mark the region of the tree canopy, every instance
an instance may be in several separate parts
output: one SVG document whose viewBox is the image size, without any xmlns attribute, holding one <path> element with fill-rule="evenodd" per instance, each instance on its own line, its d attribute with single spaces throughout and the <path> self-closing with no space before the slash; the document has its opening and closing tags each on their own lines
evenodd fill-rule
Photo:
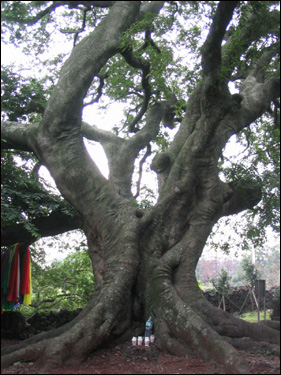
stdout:
<svg viewBox="0 0 281 375">
<path fill-rule="evenodd" d="M 16 360 L 46 358 L 44 370 L 67 361 L 82 360 L 98 347 L 140 334 L 147 317 L 153 316 L 158 348 L 185 355 L 191 351 L 199 352 L 204 358 L 214 356 L 229 370 L 236 373 L 248 373 L 246 363 L 233 348 L 245 334 L 252 339 L 276 344 L 280 339 L 275 326 L 251 325 L 211 306 L 204 298 L 196 280 L 195 268 L 216 223 L 223 220 L 225 226 L 232 215 L 245 213 L 246 230 L 240 232 L 260 246 L 267 226 L 279 230 L 279 191 L 280 79 L 279 75 L 280 21 L 279 3 L 275 1 L 199 1 L 54 1 L 3 1 L 2 6 L 3 41 L 19 47 L 32 58 L 21 73 L 18 68 L 4 67 L 3 82 L 2 146 L 4 166 L 22 181 L 20 192 L 16 191 L 13 178 L 6 178 L 7 185 L 3 185 L 4 218 L 2 236 L 4 245 L 8 245 L 12 226 L 24 244 L 36 240 L 37 235 L 46 236 L 76 228 L 82 228 L 87 238 L 87 244 L 95 279 L 95 287 L 87 306 L 75 319 L 64 327 L 27 340 L 25 344 L 4 350 L 3 366 Z M 101 144 L 106 155 L 109 169 L 108 179 L 102 174 L 86 149 L 86 139 Z M 106 112 L 112 103 L 125 107 L 123 121 L 113 120 L 108 128 L 90 108 Z M 158 187 L 151 202 L 140 179 L 146 166 L 157 176 Z M 37 177 L 37 169 L 43 164 L 50 172 L 63 199 L 53 191 L 51 195 Z M 237 145 L 233 157 L 227 154 L 227 144 L 234 136 L 243 149 Z M 24 155 L 26 162 L 20 166 L 16 155 Z M 27 172 L 29 184 L 21 176 Z M 9 205 L 14 218 L 9 221 Z M 226 250 L 232 245 L 224 242 Z"/>
<path fill-rule="evenodd" d="M 174 111 L 169 114 L 155 137 L 148 144 L 139 157 L 139 165 L 134 168 L 142 172 L 142 166 L 149 155 L 165 151 L 170 143 L 169 128 L 177 128 L 185 112 L 185 103 L 195 87 L 202 78 L 200 54 L 206 33 L 206 28 L 212 19 L 217 4 L 212 2 L 168 2 L 154 6 L 163 8 L 157 17 L 148 12 L 142 20 L 132 26 L 123 36 L 120 52 L 111 58 L 94 78 L 83 104 L 84 108 L 96 108 L 105 112 L 113 101 L 124 104 L 124 119 L 120 124 L 112 123 L 113 132 L 120 137 L 128 138 L 144 126 L 144 114 L 159 100 L 175 96 Z M 20 74 L 18 66 L 2 67 L 2 119 L 10 121 L 40 121 L 48 99 L 59 76 L 60 69 L 74 46 L 96 26 L 105 15 L 110 2 L 97 7 L 87 2 L 17 2 L 3 1 L 2 6 L 3 43 L 13 44 L 30 57 L 28 64 L 38 67 L 36 73 L 30 71 L 30 66 L 22 67 L 24 74 Z M 248 238 L 260 245 L 265 237 L 265 229 L 270 225 L 277 233 L 279 229 L 280 200 L 279 195 L 280 167 L 279 138 L 280 134 L 279 103 L 276 97 L 263 116 L 237 134 L 237 142 L 243 145 L 244 149 L 239 156 L 229 159 L 222 154 L 219 164 L 222 178 L 227 181 L 249 180 L 250 185 L 255 181 L 262 189 L 262 200 L 255 208 L 245 213 L 247 226 L 244 231 Z M 79 221 L 67 208 L 59 207 L 58 198 L 39 187 L 35 171 L 41 164 L 29 153 L 13 154 L 4 151 L 2 155 L 2 174 L 2 208 L 3 244 L 14 243 L 8 232 L 14 232 L 16 223 L 19 242 L 28 237 L 26 230 L 31 233 L 29 240 L 40 236 L 57 234 L 51 231 L 43 231 L 38 221 L 40 216 L 46 226 L 48 217 L 65 214 L 63 228 L 57 228 L 57 233 L 80 226 Z M 262 79 L 279 75 L 279 27 L 277 2 L 268 2 L 241 2 L 225 37 L 223 48 L 223 69 L 222 73 L 228 81 L 232 92 L 236 92 L 254 64 Z M 101 140 L 102 130 L 84 125 L 84 136 L 106 146 Z M 142 198 L 146 203 L 144 190 L 138 181 L 135 196 L 142 192 Z M 25 162 L 21 166 L 14 161 L 17 154 L 28 163 L 28 170 Z M 66 45 L 64 54 L 56 45 L 58 41 Z M 29 186 L 22 187 L 27 173 Z M 7 168 L 14 168 L 9 173 L 11 180 L 7 179 Z M 265 20 L 263 24 L 259 23 L 257 14 Z M 31 170 L 36 180 L 32 185 Z M 26 194 L 32 194 L 32 204 Z M 17 184 L 16 198 L 13 182 Z M 237 93 L 235 100 L 240 101 Z M 68 226 L 65 221 L 70 221 Z"/>
</svg>

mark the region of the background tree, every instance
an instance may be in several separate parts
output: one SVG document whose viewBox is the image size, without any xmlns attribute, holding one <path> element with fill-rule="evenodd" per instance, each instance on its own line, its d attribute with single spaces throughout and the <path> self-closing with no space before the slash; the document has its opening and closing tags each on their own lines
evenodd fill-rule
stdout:
<svg viewBox="0 0 281 375">
<path fill-rule="evenodd" d="M 230 293 L 231 289 L 230 283 L 231 277 L 232 276 L 229 276 L 228 272 L 222 268 L 220 272 L 221 273 L 218 273 L 216 278 L 212 278 L 210 281 L 216 291 L 217 291 L 219 299 L 219 303 L 218 307 L 221 308 L 222 305 L 224 311 L 226 310 L 225 303 L 225 297 Z"/>
<path fill-rule="evenodd" d="M 54 261 L 49 265 L 42 265 L 32 261 L 32 267 L 33 271 L 32 278 L 32 290 L 33 296 L 32 303 L 28 308 L 20 304 L 18 308 L 24 315 L 29 317 L 38 312 L 44 312 L 52 310 L 57 310 L 64 309 L 73 310 L 77 308 L 84 308 L 89 301 L 94 288 L 94 282 L 92 269 L 90 259 L 86 250 L 81 250 L 68 255 L 64 260 Z"/>
<path fill-rule="evenodd" d="M 9 32 L 10 42 L 23 44 L 38 53 L 47 48 L 56 30 L 73 38 L 74 47 L 68 57 L 61 56 L 56 60 L 61 68 L 46 98 L 46 105 L 42 117 L 28 123 L 3 119 L 2 140 L 4 148 L 32 152 L 40 162 L 48 168 L 61 194 L 76 210 L 87 238 L 95 279 L 95 289 L 87 306 L 74 320 L 65 326 L 29 339 L 23 343 L 3 350 L 2 367 L 22 359 L 35 361 L 44 358 L 44 371 L 54 366 L 81 360 L 101 345 L 111 344 L 143 331 L 143 324 L 149 315 L 154 319 L 158 348 L 179 354 L 195 351 L 205 358 L 216 358 L 232 372 L 247 373 L 246 364 L 231 344 L 247 334 L 251 339 L 279 343 L 279 333 L 265 324 L 249 324 L 211 306 L 204 298 L 195 278 L 196 265 L 214 225 L 220 218 L 253 209 L 264 197 L 265 186 L 273 188 L 273 178 L 264 185 L 263 172 L 244 165 L 234 168 L 234 173 L 223 173 L 221 161 L 226 144 L 233 135 L 243 136 L 251 126 L 262 132 L 258 127 L 259 121 L 266 112 L 272 112 L 262 130 L 277 144 L 278 120 L 278 99 L 280 94 L 279 65 L 279 14 L 276 1 L 262 2 L 157 2 L 120 1 L 116 2 L 14 2 L 4 1 L 3 5 L 3 31 Z M 139 156 L 142 162 L 148 157 L 157 142 L 166 146 L 152 159 L 151 168 L 158 177 L 158 201 L 149 208 L 139 207 L 131 188 L 135 162 Z M 126 101 L 127 106 L 125 121 L 111 132 L 85 123 L 82 119 L 82 109 L 99 101 L 103 93 L 113 100 Z M 108 180 L 103 176 L 87 152 L 82 138 L 99 142 L 105 150 L 110 170 Z M 176 133 L 170 145 L 163 141 L 165 129 L 174 129 Z M 181 56 L 172 51 L 175 46 L 183 51 Z M 269 213 L 274 216 L 277 208 L 270 205 Z M 234 84 L 236 92 L 230 93 L 230 83 Z M 255 143 L 258 138 L 252 137 L 249 142 Z"/>
<path fill-rule="evenodd" d="M 210 279 L 216 278 L 217 274 L 218 274 L 220 269 L 224 269 L 232 278 L 232 285 L 233 283 L 233 278 L 239 277 L 241 276 L 237 276 L 237 273 L 239 266 L 240 261 L 234 257 L 226 257 L 228 258 L 219 257 L 207 259 L 203 256 L 199 260 L 196 270 L 196 276 L 203 284 L 207 288 L 211 287 L 210 283 Z"/>
<path fill-rule="evenodd" d="M 242 260 L 236 268 L 236 272 L 233 276 L 232 283 L 242 285 L 249 284 L 250 282 L 245 276 L 245 266 L 250 268 L 254 273 L 252 277 L 254 281 L 256 276 L 256 278 L 266 279 L 266 287 L 267 289 L 280 285 L 280 251 L 279 244 L 276 244 L 275 246 L 264 249 L 258 248 L 255 251 L 255 264 L 252 263 L 252 254 L 245 255 Z"/>
<path fill-rule="evenodd" d="M 223 269 L 222 268 L 219 274 L 218 274 L 216 278 L 213 278 L 210 280 L 213 286 L 220 295 L 228 295 L 230 292 L 230 284 L 231 276 L 228 275 L 228 272 Z"/>
<path fill-rule="evenodd" d="M 255 280 L 259 279 L 261 275 L 260 273 L 254 264 L 248 258 L 244 258 L 242 261 L 243 277 L 244 281 L 250 288 L 254 288 L 255 284 Z"/>
<path fill-rule="evenodd" d="M 221 268 L 225 269 L 231 277 L 231 284 L 234 286 L 247 284 L 243 276 L 243 259 L 231 256 L 219 256 L 208 259 L 206 257 L 202 256 L 199 261 L 196 270 L 196 277 L 202 282 L 204 287 L 210 287 L 209 280 L 216 277 L 216 275 Z M 271 287 L 280 285 L 280 254 L 279 243 L 274 246 L 263 249 L 257 248 L 255 251 L 256 256 L 255 266 L 260 273 L 259 277 L 266 280 L 267 289 L 271 288 Z M 244 257 L 252 265 L 252 252 L 247 251 Z"/>
<path fill-rule="evenodd" d="M 278 244 L 274 245 L 276 246 L 270 248 L 264 249 L 257 249 L 256 254 L 256 266 L 260 272 L 262 278 L 266 280 L 266 284 L 268 288 L 275 286 L 280 286 L 280 248 Z"/>
</svg>

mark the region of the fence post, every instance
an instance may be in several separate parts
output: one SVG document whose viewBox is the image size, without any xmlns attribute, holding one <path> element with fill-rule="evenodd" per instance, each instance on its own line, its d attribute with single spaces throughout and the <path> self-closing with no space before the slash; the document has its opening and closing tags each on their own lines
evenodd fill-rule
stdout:
<svg viewBox="0 0 281 375">
<path fill-rule="evenodd" d="M 260 304 L 260 300 L 263 299 L 264 305 L 264 320 L 266 320 L 266 310 L 265 299 L 265 295 L 266 281 L 261 279 L 257 280 L 255 280 L 255 293 L 257 297 L 258 305 L 258 322 L 260 319 L 260 310 L 259 312 Z"/>
</svg>

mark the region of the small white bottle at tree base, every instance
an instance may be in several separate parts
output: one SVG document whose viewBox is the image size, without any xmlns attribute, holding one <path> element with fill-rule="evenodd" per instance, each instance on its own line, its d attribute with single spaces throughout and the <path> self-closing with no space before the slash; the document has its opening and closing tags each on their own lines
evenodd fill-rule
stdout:
<svg viewBox="0 0 281 375">
<path fill-rule="evenodd" d="M 149 345 L 149 337 L 146 337 L 145 335 L 145 347 L 148 347 Z"/>
<path fill-rule="evenodd" d="M 151 336 L 152 332 L 152 329 L 153 323 L 151 315 L 146 322 L 145 334 L 146 335 L 144 336 L 149 338 Z"/>
</svg>

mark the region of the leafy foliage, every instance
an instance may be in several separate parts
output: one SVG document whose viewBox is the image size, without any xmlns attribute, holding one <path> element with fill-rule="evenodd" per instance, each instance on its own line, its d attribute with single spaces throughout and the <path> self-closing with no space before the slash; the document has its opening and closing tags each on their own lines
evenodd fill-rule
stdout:
<svg viewBox="0 0 281 375">
<path fill-rule="evenodd" d="M 260 277 L 260 273 L 257 269 L 256 267 L 249 259 L 245 258 L 242 261 L 243 275 L 245 282 L 250 285 L 251 288 L 253 288 L 255 284 L 255 280 L 259 279 Z"/>
<path fill-rule="evenodd" d="M 119 53 L 109 60 L 99 74 L 105 78 L 100 100 L 93 100 L 100 86 L 101 77 L 95 77 L 85 101 L 103 109 L 105 105 L 104 95 L 110 101 L 125 103 L 125 120 L 114 128 L 115 133 L 126 137 L 130 136 L 129 126 L 139 111 L 144 99 L 145 93 L 143 78 L 148 80 L 150 93 L 148 109 L 157 101 L 166 99 L 172 92 L 178 98 L 177 117 L 181 119 L 184 111 L 183 105 L 201 79 L 200 60 L 201 49 L 218 2 L 179 1 L 166 3 L 158 16 L 148 15 L 142 20 L 136 23 L 124 34 L 122 46 Z M 11 67 L 2 67 L 2 116 L 11 120 L 26 120 L 39 121 L 54 84 L 58 79 L 61 66 L 75 43 L 92 31 L 106 13 L 106 9 L 83 4 L 78 5 L 71 2 L 60 2 L 34 1 L 30 2 L 14 1 L 2 1 L 1 5 L 2 13 L 2 38 L 4 42 L 19 46 L 31 57 L 31 64 L 40 70 L 40 78 L 34 78 L 33 72 L 25 72 L 23 77 Z M 251 242 L 258 246 L 262 246 L 265 235 L 265 229 L 270 225 L 277 233 L 280 228 L 279 220 L 280 212 L 280 104 L 277 100 L 268 110 L 267 114 L 249 128 L 240 133 L 236 140 L 246 150 L 238 157 L 222 155 L 223 159 L 219 165 L 223 179 L 228 182 L 238 182 L 247 180 L 250 185 L 254 182 L 262 188 L 263 199 L 254 209 L 243 213 L 245 225 L 238 230 L 247 239 L 240 244 L 243 249 L 249 247 Z M 243 2 L 237 7 L 224 44 L 223 57 L 227 62 L 227 69 L 221 74 L 230 80 L 232 88 L 239 88 L 249 69 L 257 63 L 265 51 L 274 51 L 279 45 L 279 22 L 278 1 L 259 2 Z M 27 215 L 29 219 L 39 212 L 38 206 L 47 212 L 40 199 L 38 190 L 31 205 L 28 215 L 19 208 L 17 214 L 14 205 L 9 212 L 11 221 L 21 222 Z M 134 56 L 149 65 L 149 73 L 144 77 L 142 71 L 129 65 L 124 59 L 121 52 L 129 46 L 133 50 Z M 264 69 L 266 77 L 280 75 L 279 57 L 276 53 Z M 170 140 L 163 126 L 153 144 L 158 151 L 166 151 Z M 7 212 L 13 185 L 10 194 L 4 186 L 3 193 L 6 197 L 3 203 L 7 222 L 9 216 Z M 231 247 L 231 239 L 218 245 L 227 252 Z M 12 198 L 13 204 L 29 201 L 23 192 L 23 200 Z M 59 39 L 64 47 L 56 51 L 53 47 Z M 144 197 L 143 208 L 151 206 L 151 200 Z M 137 125 L 137 129 L 144 125 L 144 116 Z M 52 56 L 44 60 L 45 51 Z M 146 195 L 153 196 L 149 190 Z M 23 178 L 19 172 L 18 179 Z M 200 26 L 203 20 L 205 27 Z"/>
<path fill-rule="evenodd" d="M 2 228 L 17 224 L 23 224 L 26 229 L 39 239 L 40 233 L 31 221 L 37 218 L 47 216 L 54 211 L 63 210 L 70 215 L 74 215 L 74 209 L 66 202 L 54 191 L 49 188 L 44 187 L 44 181 L 37 175 L 37 168 L 36 159 L 28 153 L 22 152 L 18 152 L 2 151 L 1 158 L 1 220 Z"/>
<path fill-rule="evenodd" d="M 33 154 L 26 152 L 7 150 L 1 152 L 1 217 L 2 229 L 17 224 L 23 224 L 24 228 L 32 234 L 35 238 L 39 238 L 40 234 L 32 221 L 41 217 L 45 217 L 58 210 L 72 216 L 74 215 L 74 210 L 68 203 L 63 200 L 58 191 L 52 188 L 39 175 L 40 164 Z M 2 118 L 12 121 L 33 122 L 40 121 L 48 98 L 51 92 L 51 86 L 47 84 L 48 76 L 41 79 L 29 78 L 25 78 L 19 74 L 14 72 L 14 67 L 9 66 L 7 67 L 1 67 L 1 110 Z"/>
<path fill-rule="evenodd" d="M 12 2 L 8 1 L 1 2 L 2 26 L 2 39 L 7 43 L 12 43 L 16 46 L 23 46 L 25 54 L 31 53 L 36 56 L 43 54 L 53 41 L 63 34 L 67 40 L 73 40 L 74 35 L 76 40 L 88 34 L 87 27 L 83 27 L 84 14 L 86 10 L 86 26 L 93 27 L 104 13 L 102 8 L 95 9 L 94 11 L 87 7 L 81 9 L 70 2 L 61 3 L 57 2 L 51 4 L 47 1 L 33 1 L 31 2 L 17 1 Z"/>
<path fill-rule="evenodd" d="M 255 265 L 259 273 L 259 277 L 266 280 L 266 288 L 270 288 L 277 285 L 280 285 L 280 247 L 278 243 L 274 247 L 258 248 L 255 249 Z"/>
<path fill-rule="evenodd" d="M 48 92 L 44 89 L 43 84 L 44 80 L 40 80 L 32 78 L 30 79 L 25 79 L 18 74 L 14 73 L 12 67 L 1 67 L 1 109 L 2 117 L 7 117 L 11 121 L 27 120 L 32 121 L 38 121 L 43 113 L 45 108 Z"/>
<path fill-rule="evenodd" d="M 43 265 L 36 262 L 32 262 L 32 305 L 28 307 L 24 306 L 19 306 L 20 310 L 28 316 L 36 312 L 50 311 L 64 309 L 73 310 L 80 307 L 84 308 L 91 296 L 94 286 L 94 280 L 91 262 L 87 252 L 82 245 L 81 250 L 68 255 L 63 261 L 55 261 L 50 265 Z"/>
<path fill-rule="evenodd" d="M 263 203 L 268 210 L 246 212 L 251 215 L 246 228 L 248 239 L 259 245 L 270 217 L 276 215 L 278 200 L 270 198 L 276 193 L 276 182 L 267 172 L 273 172 L 280 162 L 277 153 L 264 158 L 265 149 L 270 152 L 278 131 L 278 101 L 271 109 L 270 102 L 275 100 L 279 62 L 276 51 L 279 44 L 279 22 L 276 2 L 220 2 L 156 2 L 162 8 L 158 15 L 151 14 L 143 18 L 143 9 L 155 2 L 125 3 L 108 2 L 2 2 L 4 39 L 16 44 L 21 42 L 26 54 L 29 50 L 38 69 L 46 69 L 38 57 L 49 49 L 59 31 L 67 42 L 72 38 L 74 50 L 64 67 L 37 133 L 30 128 L 29 146 L 42 160 L 53 174 L 61 191 L 81 214 L 89 242 L 92 260 L 98 255 L 97 267 L 106 274 L 101 287 L 101 309 L 92 309 L 97 318 L 104 307 L 115 310 L 94 340 L 93 336 L 101 327 L 94 318 L 89 335 L 83 335 L 84 325 L 75 326 L 73 338 L 82 339 L 77 358 L 89 353 L 88 347 L 96 348 L 103 339 L 118 332 L 112 329 L 118 319 L 117 313 L 124 310 L 122 297 L 125 285 L 140 295 L 133 315 L 139 320 L 148 308 L 160 319 L 163 314 L 168 326 L 173 327 L 173 315 L 178 315 L 185 298 L 174 293 L 175 284 L 195 283 L 193 271 L 213 225 L 219 217 L 251 208 L 260 200 L 259 187 L 266 181 L 263 190 Z M 35 263 L 35 306 L 38 310 L 45 308 L 83 306 L 88 302 L 93 288 L 92 271 L 87 260 L 69 256 L 66 261 L 43 267 Z M 4 99 L 7 118 L 17 120 L 40 120 L 40 108 L 48 99 L 47 75 L 42 82 L 29 78 L 30 86 L 9 71 L 5 78 L 6 89 Z M 121 139 L 96 127 L 81 126 L 83 99 L 85 107 L 101 102 L 102 94 L 112 101 L 126 104 L 125 119 L 113 130 Z M 140 161 L 139 176 L 142 170 L 142 161 L 150 155 L 153 146 L 169 151 L 158 155 L 151 166 L 158 175 L 160 198 L 152 208 L 153 192 L 140 196 L 141 186 L 137 183 L 135 196 L 129 195 L 134 164 L 146 147 L 146 152 Z M 222 147 L 230 136 L 237 133 L 264 113 L 267 106 L 269 114 L 253 125 L 253 137 L 247 129 L 238 134 L 238 143 L 248 140 L 254 147 L 244 160 L 229 157 L 225 166 Z M 100 142 L 109 157 L 110 174 L 108 183 L 90 162 L 83 148 L 83 136 Z M 10 201 L 29 222 L 45 209 L 43 197 L 34 195 L 36 199 L 21 201 L 13 189 L 5 192 L 7 213 Z M 245 372 L 243 363 L 223 340 L 210 336 L 207 350 L 214 340 L 224 352 L 221 360 L 239 372 Z M 42 349 L 47 365 L 52 364 L 52 353 L 60 354 L 69 341 L 63 333 L 53 351 L 52 341 Z M 230 277 L 224 269 L 213 283 L 221 294 L 228 294 Z M 51 80 L 56 81 L 62 63 L 71 49 L 68 45 L 65 51 L 55 55 Z M 207 337 L 200 332 L 195 312 L 189 328 L 195 346 Z M 16 140 L 15 124 L 4 123 L 4 136 L 8 143 Z M 175 298 L 174 308 L 167 314 L 154 297 L 165 288 L 163 303 L 170 305 Z M 244 261 L 245 277 L 250 284 L 260 275 Z M 177 122 L 182 123 L 171 147 L 164 128 L 175 129 Z M 95 7 L 111 6 L 115 7 L 103 23 L 103 10 L 95 11 Z M 9 95 L 10 87 L 20 109 L 16 113 L 10 105 Z M 152 258 L 144 278 L 138 278 L 139 266 L 145 268 L 150 253 Z M 120 48 L 120 34 L 133 19 L 139 19 L 123 36 Z M 231 95 L 227 85 L 233 90 L 242 86 L 241 94 Z M 104 290 L 114 304 L 103 301 Z M 227 253 L 232 245 L 224 240 L 223 247 Z M 226 27 L 237 4 L 237 9 L 227 31 Z M 250 87 L 265 92 L 257 97 Z M 181 273 L 183 263 L 187 264 L 187 276 Z M 123 328 L 134 322 L 129 315 Z M 151 296 L 155 306 L 145 306 Z M 278 229 L 278 221 L 273 218 L 273 229 Z M 79 46 L 75 45 L 82 36 L 87 36 Z M 225 184 L 218 179 L 218 166 Z M 177 44 L 185 45 L 181 53 L 177 49 Z M 139 18 L 132 18 L 140 6 Z M 131 268 L 130 273 L 124 266 L 124 260 Z M 230 333 L 228 326 L 219 333 Z M 21 352 L 23 357 L 29 351 L 28 347 Z M 260 28 L 260 16 L 266 20 Z M 268 63 L 260 63 L 266 54 Z M 272 76 L 268 86 L 263 81 Z M 186 317 L 182 317 L 180 324 L 185 325 Z M 102 26 L 91 32 L 100 21 Z M 121 24 L 114 20 L 120 15 Z M 208 319 L 207 325 L 217 324 Z M 219 154 L 222 162 L 217 166 Z M 169 277 L 172 282 L 166 288 Z M 204 18 L 204 26 L 199 25 Z M 138 293 L 145 289 L 148 293 Z"/>
<path fill-rule="evenodd" d="M 229 294 L 231 286 L 230 285 L 231 276 L 229 276 L 228 272 L 222 268 L 220 272 L 217 276 L 216 278 L 212 278 L 210 281 L 213 286 L 220 295 L 224 295 L 225 296 Z"/>
<path fill-rule="evenodd" d="M 237 181 L 242 180 L 243 184 L 247 179 L 250 184 L 256 183 L 262 188 L 262 201 L 249 212 L 245 212 L 245 217 L 248 223 L 246 230 L 245 237 L 252 241 L 255 246 L 262 246 L 262 240 L 265 236 L 265 228 L 269 226 L 277 233 L 280 231 L 280 168 L 280 130 L 274 127 L 273 120 L 270 116 L 265 116 L 257 122 L 256 126 L 248 129 L 241 133 L 238 139 L 242 146 L 243 151 L 236 157 L 231 160 L 225 159 L 222 169 L 222 173 L 227 181 Z"/>
</svg>

